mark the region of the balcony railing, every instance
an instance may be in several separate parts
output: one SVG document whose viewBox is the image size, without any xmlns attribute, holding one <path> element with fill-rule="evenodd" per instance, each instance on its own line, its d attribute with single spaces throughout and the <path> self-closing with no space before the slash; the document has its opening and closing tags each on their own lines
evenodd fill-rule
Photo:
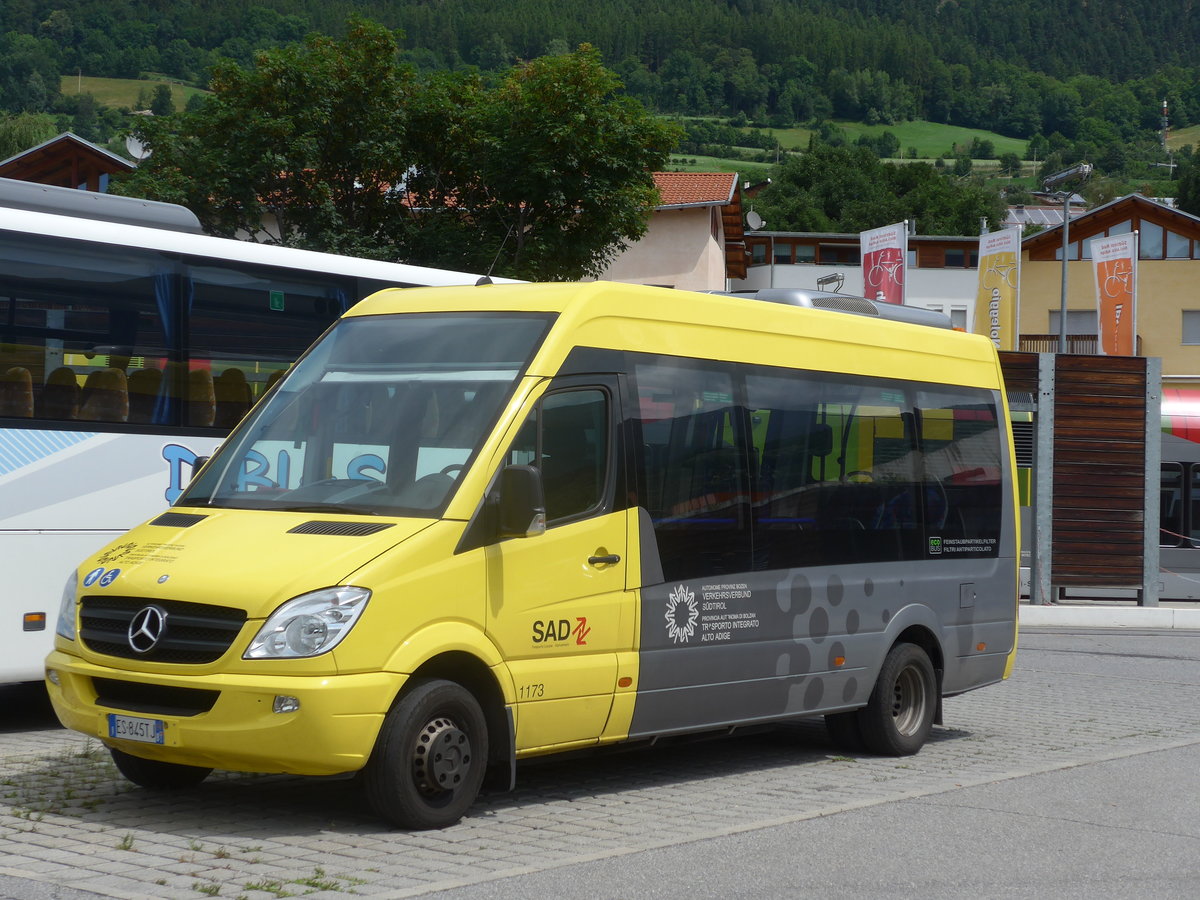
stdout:
<svg viewBox="0 0 1200 900">
<path fill-rule="evenodd" d="M 1059 334 L 1021 334 L 1019 341 L 1019 350 L 1023 352 L 1041 352 L 1052 353 L 1059 352 Z M 1094 334 L 1067 334 L 1066 339 L 1066 348 L 1062 352 L 1079 355 L 1099 355 L 1098 336 Z M 1135 356 L 1142 356 L 1142 339 L 1140 335 L 1136 337 Z"/>
</svg>

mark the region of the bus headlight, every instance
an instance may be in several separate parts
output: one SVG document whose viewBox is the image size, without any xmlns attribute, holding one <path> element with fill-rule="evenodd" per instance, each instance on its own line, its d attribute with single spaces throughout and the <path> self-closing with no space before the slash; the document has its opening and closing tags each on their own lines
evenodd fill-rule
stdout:
<svg viewBox="0 0 1200 900">
<path fill-rule="evenodd" d="M 57 634 L 69 640 L 76 640 L 76 598 L 78 583 L 78 574 L 74 570 L 67 580 L 63 590 L 58 618 L 55 630 Z"/>
<path fill-rule="evenodd" d="M 343 639 L 357 620 L 371 595 L 369 590 L 357 587 L 343 586 L 323 589 L 294 598 L 281 605 L 266 621 L 251 642 L 243 658 L 258 659 L 298 658 L 315 656 L 329 651 Z"/>
</svg>

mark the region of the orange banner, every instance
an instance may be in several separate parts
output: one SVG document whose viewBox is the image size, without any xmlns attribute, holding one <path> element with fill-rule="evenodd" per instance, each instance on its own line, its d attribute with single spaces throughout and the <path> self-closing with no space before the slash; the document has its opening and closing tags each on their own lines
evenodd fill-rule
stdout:
<svg viewBox="0 0 1200 900">
<path fill-rule="evenodd" d="M 1090 243 L 1097 294 L 1099 333 L 1099 349 L 1101 354 L 1131 356 L 1135 354 L 1136 330 L 1138 235 L 1134 233 L 1093 239 Z"/>
<path fill-rule="evenodd" d="M 905 272 L 907 252 L 907 222 L 860 233 L 860 252 L 864 283 L 863 296 L 869 299 L 901 305 L 905 302 Z"/>
</svg>

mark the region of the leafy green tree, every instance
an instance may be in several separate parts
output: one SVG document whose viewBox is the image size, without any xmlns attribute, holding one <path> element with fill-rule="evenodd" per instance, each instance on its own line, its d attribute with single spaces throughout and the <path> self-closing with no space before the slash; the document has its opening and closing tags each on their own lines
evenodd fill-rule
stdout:
<svg viewBox="0 0 1200 900">
<path fill-rule="evenodd" d="M 152 96 L 149 107 L 150 111 L 156 116 L 163 116 L 170 115 L 175 112 L 175 106 L 172 98 L 170 86 L 160 83 L 153 88 Z"/>
<path fill-rule="evenodd" d="M 0 110 L 15 112 L 42 112 L 58 93 L 59 77 L 59 61 L 52 41 L 25 34 L 0 33 Z"/>
<path fill-rule="evenodd" d="M 1200 215 L 1200 155 L 1192 154 L 1184 158 L 1180 168 L 1180 173 L 1176 195 L 1177 208 L 1194 215 Z"/>
<path fill-rule="evenodd" d="M 625 245 L 642 237 L 657 196 L 651 172 L 664 167 L 680 135 L 677 129 L 652 117 L 641 105 L 619 93 L 620 80 L 601 65 L 596 49 L 584 44 L 572 54 L 541 57 L 511 70 L 495 90 L 484 90 L 478 82 L 441 87 L 450 104 L 438 103 L 424 109 L 449 125 L 413 129 L 437 138 L 417 154 L 411 186 L 418 197 L 415 227 L 421 244 L 417 258 L 468 269 L 532 279 L 569 279 L 598 274 Z"/>
<path fill-rule="evenodd" d="M 396 62 L 396 37 L 381 26 L 356 19 L 342 41 L 314 34 L 303 43 L 261 52 L 252 70 L 227 61 L 214 69 L 211 96 L 203 105 L 167 119 L 149 118 L 138 129 L 153 155 L 116 187 L 122 193 L 182 203 L 192 208 L 211 232 L 313 248 L 534 279 L 573 278 L 598 273 L 626 242 L 641 237 L 657 197 L 650 172 L 663 167 L 680 133 L 619 92 L 620 81 L 600 64 L 598 52 L 586 45 L 573 53 L 536 59 L 510 71 L 491 89 L 477 76 L 439 75 L 422 81 Z"/>
<path fill-rule="evenodd" d="M 866 147 L 841 148 L 818 145 L 806 153 L 789 159 L 772 173 L 772 184 L 757 197 L 757 210 L 778 230 L 852 233 L 909 219 L 917 221 L 923 234 L 977 234 L 980 218 L 1001 222 L 1005 212 L 1004 202 L 997 193 L 975 178 L 958 179 L 943 177 L 935 167 L 924 163 L 891 164 L 882 162 Z"/>
<path fill-rule="evenodd" d="M 59 132 L 54 119 L 46 114 L 23 113 L 13 116 L 0 115 L 0 159 L 7 159 L 54 137 Z"/>
<path fill-rule="evenodd" d="M 166 119 L 147 118 L 137 132 L 153 153 L 136 171 L 114 185 L 117 192 L 180 203 L 193 209 L 210 232 L 228 237 L 249 235 L 263 241 L 379 256 L 391 254 L 396 239 L 393 219 L 406 214 L 394 186 L 402 182 L 410 161 L 404 110 L 412 75 L 395 67 L 395 37 L 381 26 L 355 20 L 343 41 L 314 34 L 301 43 L 261 52 L 251 70 L 227 60 L 215 66 L 211 82 L 213 93 L 200 107 Z"/>
<path fill-rule="evenodd" d="M 74 105 L 75 109 L 72 118 L 72 132 L 86 140 L 94 142 L 100 138 L 98 126 L 99 120 L 96 101 L 93 95 L 89 93 L 78 96 Z"/>
</svg>

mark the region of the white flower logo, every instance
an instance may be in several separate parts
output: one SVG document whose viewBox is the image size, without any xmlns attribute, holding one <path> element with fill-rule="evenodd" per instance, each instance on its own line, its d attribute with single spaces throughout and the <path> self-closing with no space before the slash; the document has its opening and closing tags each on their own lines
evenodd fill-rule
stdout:
<svg viewBox="0 0 1200 900">
<path fill-rule="evenodd" d="M 699 610 L 695 602 L 695 593 L 685 585 L 680 584 L 672 590 L 668 598 L 665 616 L 667 623 L 668 636 L 676 643 L 686 643 L 694 633 L 699 616 Z"/>
</svg>

